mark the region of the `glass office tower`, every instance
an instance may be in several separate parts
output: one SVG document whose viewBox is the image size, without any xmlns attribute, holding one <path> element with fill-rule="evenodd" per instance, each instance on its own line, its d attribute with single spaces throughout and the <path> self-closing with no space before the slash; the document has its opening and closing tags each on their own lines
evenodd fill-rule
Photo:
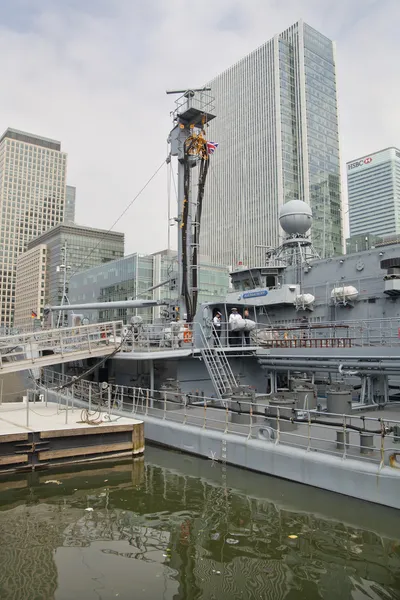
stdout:
<svg viewBox="0 0 400 600">
<path fill-rule="evenodd" d="M 392 147 L 353 160 L 347 163 L 347 175 L 350 234 L 351 238 L 370 235 L 385 236 L 392 234 L 400 235 L 400 150 Z"/>
<path fill-rule="evenodd" d="M 61 144 L 57 141 L 9 128 L 0 139 L 0 220 L 1 236 L 0 259 L 0 326 L 7 329 L 12 326 L 15 301 L 15 294 L 17 259 L 26 248 L 29 241 L 64 220 L 66 184 L 67 154 L 61 151 Z"/>
<path fill-rule="evenodd" d="M 300 20 L 283 33 L 279 34 L 210 82 L 211 92 L 215 98 L 216 116 L 207 130 L 207 138 L 220 144 L 213 157 L 207 182 L 203 213 L 201 251 L 216 263 L 229 265 L 234 268 L 241 264 L 251 266 L 264 262 L 265 246 L 277 246 L 283 234 L 279 226 L 279 210 L 284 202 L 297 198 L 309 203 L 313 211 L 312 240 L 317 251 L 324 257 L 342 252 L 342 227 L 335 55 L 333 42 Z"/>
</svg>

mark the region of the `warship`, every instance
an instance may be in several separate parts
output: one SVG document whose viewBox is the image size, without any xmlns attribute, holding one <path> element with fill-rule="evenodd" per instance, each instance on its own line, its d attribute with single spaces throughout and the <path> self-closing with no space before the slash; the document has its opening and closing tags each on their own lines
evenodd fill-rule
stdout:
<svg viewBox="0 0 400 600">
<path fill-rule="evenodd" d="M 138 415 L 144 420 L 146 440 L 185 452 L 395 508 L 400 508 L 400 244 L 377 245 L 369 251 L 323 259 L 317 257 L 310 233 L 312 214 L 311 207 L 297 198 L 283 204 L 279 213 L 283 239 L 279 247 L 267 250 L 265 264 L 257 268 L 242 267 L 231 274 L 232 287 L 224 300 L 198 305 L 198 264 L 203 198 L 208 170 L 216 145 L 206 139 L 207 123 L 215 117 L 209 89 L 181 91 L 173 115 L 173 127 L 169 136 L 170 153 L 168 160 L 178 162 L 178 272 L 173 275 L 177 295 L 171 300 L 140 300 L 48 307 L 50 316 L 65 310 L 77 320 L 88 310 L 112 308 L 127 315 L 126 323 L 118 321 L 110 338 L 113 350 L 101 360 L 91 359 L 43 371 L 40 384 L 55 402 L 65 402 L 72 393 L 75 405 L 84 408 L 87 420 L 101 418 L 102 411 L 112 415 Z M 158 306 L 160 317 L 149 323 L 136 316 L 129 317 L 129 309 Z"/>
</svg>

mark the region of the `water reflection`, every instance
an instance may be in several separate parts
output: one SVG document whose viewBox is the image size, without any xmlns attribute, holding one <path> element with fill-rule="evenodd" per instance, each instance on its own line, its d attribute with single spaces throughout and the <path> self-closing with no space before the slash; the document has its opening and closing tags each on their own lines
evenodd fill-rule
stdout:
<svg viewBox="0 0 400 600">
<path fill-rule="evenodd" d="M 165 599 L 182 600 L 201 599 L 325 599 L 394 599 L 400 597 L 400 535 L 397 512 L 266 477 L 157 449 L 148 447 L 145 461 L 98 465 L 78 471 L 60 471 L 0 482 L 0 596 L 2 600 L 57 599 Z"/>
</svg>

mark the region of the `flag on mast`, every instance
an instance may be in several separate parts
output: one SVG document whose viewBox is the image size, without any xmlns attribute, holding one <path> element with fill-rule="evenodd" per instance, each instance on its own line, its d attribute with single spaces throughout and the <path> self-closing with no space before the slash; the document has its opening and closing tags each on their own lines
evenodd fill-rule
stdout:
<svg viewBox="0 0 400 600">
<path fill-rule="evenodd" d="M 209 155 L 214 153 L 216 149 L 217 149 L 219 144 L 215 142 L 206 141 L 208 142 L 206 144 L 207 148 L 207 152 Z"/>
<path fill-rule="evenodd" d="M 31 313 L 31 318 L 33 319 L 37 318 L 37 314 L 36 312 L 32 310 Z"/>
</svg>

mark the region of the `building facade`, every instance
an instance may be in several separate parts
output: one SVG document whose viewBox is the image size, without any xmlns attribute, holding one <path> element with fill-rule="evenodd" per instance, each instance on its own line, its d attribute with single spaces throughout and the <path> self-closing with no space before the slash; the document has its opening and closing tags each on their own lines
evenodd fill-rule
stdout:
<svg viewBox="0 0 400 600">
<path fill-rule="evenodd" d="M 177 284 L 177 264 L 176 253 L 166 251 L 150 255 L 133 254 L 103 265 L 98 266 L 76 274 L 70 278 L 69 297 L 71 304 L 97 302 L 102 301 L 107 302 L 134 299 L 165 299 L 172 300 L 178 297 Z M 228 291 L 230 283 L 229 273 L 226 267 L 214 265 L 201 258 L 199 273 L 199 303 L 214 300 L 221 300 Z M 127 322 L 131 316 L 138 315 L 148 322 L 161 317 L 159 306 L 152 309 L 124 309 L 97 311 L 85 311 L 83 315 L 88 317 L 90 322 L 105 321 L 115 318 L 120 318 Z M 160 284 L 169 280 L 169 283 Z"/>
<path fill-rule="evenodd" d="M 9 128 L 0 139 L 0 224 L 1 232 L 0 265 L 0 327 L 12 327 L 16 289 L 16 273 L 18 257 L 26 248 L 29 241 L 46 230 L 63 221 L 65 208 L 67 156 L 61 149 L 60 142 Z"/>
<path fill-rule="evenodd" d="M 20 330 L 28 330 L 43 317 L 43 312 L 45 304 L 45 288 L 46 276 L 47 248 L 45 244 L 40 244 L 35 247 L 21 254 L 18 259 L 17 264 L 16 289 L 16 300 L 14 316 L 14 327 Z"/>
<path fill-rule="evenodd" d="M 211 166 L 207 181 L 203 212 L 201 244 L 202 252 L 218 264 L 227 264 L 234 268 L 239 264 L 251 265 L 263 264 L 265 249 L 256 246 L 278 246 L 281 234 L 278 218 L 281 204 L 293 199 L 300 199 L 310 204 L 314 217 L 311 235 L 314 246 L 321 256 L 329 256 L 342 252 L 342 224 L 335 51 L 333 42 L 303 22 L 299 22 L 269 41 L 210 82 L 211 93 L 215 98 L 215 119 L 211 121 L 207 133 L 208 139 L 219 143 L 219 147 L 211 159 Z"/>
<path fill-rule="evenodd" d="M 400 233 L 400 149 L 391 147 L 348 162 L 346 166 L 347 170 L 349 216 L 350 236 L 373 234 L 378 236 L 382 236 Z"/>
<path fill-rule="evenodd" d="M 65 207 L 64 222 L 69 223 L 75 223 L 75 214 L 76 192 L 76 187 L 68 185 L 66 187 L 66 202 Z"/>
<path fill-rule="evenodd" d="M 62 223 L 34 239 L 28 245 L 28 250 L 18 261 L 17 278 L 21 287 L 31 285 L 26 280 L 27 274 L 34 281 L 43 282 L 41 266 L 37 264 L 35 250 L 40 247 L 46 247 L 46 265 L 44 285 L 44 294 L 40 294 L 44 301 L 41 305 L 40 318 L 43 318 L 43 309 L 47 304 L 58 305 L 63 302 L 64 276 L 65 269 L 66 289 L 66 294 L 69 300 L 69 280 L 77 272 L 112 261 L 123 256 L 124 252 L 124 233 L 112 232 L 70 224 Z M 25 314 L 21 299 L 17 295 L 16 302 L 16 314 Z"/>
</svg>

